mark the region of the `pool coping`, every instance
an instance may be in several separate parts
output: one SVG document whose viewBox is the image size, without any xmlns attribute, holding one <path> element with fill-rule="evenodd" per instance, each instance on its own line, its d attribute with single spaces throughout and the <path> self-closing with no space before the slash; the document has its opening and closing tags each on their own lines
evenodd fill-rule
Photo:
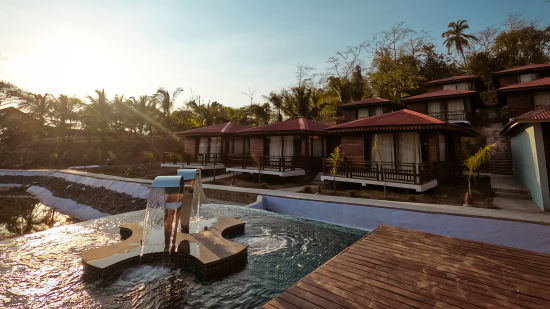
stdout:
<svg viewBox="0 0 550 309">
<path fill-rule="evenodd" d="M 550 225 L 550 213 L 534 213 L 495 209 L 468 207 L 453 205 L 420 203 L 414 202 L 405 202 L 371 199 L 357 198 L 327 195 L 301 193 L 288 191 L 250 188 L 209 184 L 203 184 L 203 189 L 208 189 L 226 191 L 236 193 L 254 194 L 258 196 L 258 200 L 262 196 L 272 196 L 276 197 L 335 203 L 366 207 L 386 208 L 393 209 L 419 212 L 484 218 L 531 223 L 546 225 Z M 42 169 L 38 170 L 28 170 L 0 169 L 0 171 L 37 172 L 58 172 L 89 177 L 112 180 L 124 181 L 143 184 L 151 184 L 153 180 L 138 178 L 130 178 L 86 172 L 67 169 L 55 170 Z"/>
</svg>

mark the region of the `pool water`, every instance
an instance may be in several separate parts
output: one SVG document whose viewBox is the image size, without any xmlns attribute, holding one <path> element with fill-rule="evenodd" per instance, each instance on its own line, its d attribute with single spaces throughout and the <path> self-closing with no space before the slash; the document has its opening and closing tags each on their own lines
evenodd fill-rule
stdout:
<svg viewBox="0 0 550 309">
<path fill-rule="evenodd" d="M 0 308 L 87 308 L 91 307 L 118 308 L 255 308 L 267 302 L 363 236 L 367 232 L 238 206 L 206 205 L 201 208 L 201 215 L 205 218 L 220 216 L 230 216 L 246 221 L 246 234 L 231 240 L 249 245 L 247 267 L 218 281 L 200 282 L 192 274 L 160 265 L 142 265 L 127 269 L 117 278 L 106 282 L 86 282 L 81 278 L 83 274 L 80 253 L 85 250 L 117 242 L 119 238 L 118 225 L 129 222 L 143 220 L 144 211 L 140 211 L 59 227 L 9 240 L 0 243 Z"/>
<path fill-rule="evenodd" d="M 74 219 L 42 204 L 36 199 L 30 196 L 0 196 L 0 241 L 10 238 L 45 230 L 53 227 L 78 222 L 79 220 Z"/>
</svg>

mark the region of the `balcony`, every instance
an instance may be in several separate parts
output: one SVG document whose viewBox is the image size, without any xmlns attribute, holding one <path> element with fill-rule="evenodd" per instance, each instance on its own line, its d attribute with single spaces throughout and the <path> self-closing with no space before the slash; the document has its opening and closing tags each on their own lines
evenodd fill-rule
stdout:
<svg viewBox="0 0 550 309">
<path fill-rule="evenodd" d="M 323 172 L 322 181 L 331 181 L 335 180 L 340 182 L 359 183 L 366 187 L 367 184 L 412 189 L 422 192 L 437 186 L 437 180 L 435 166 L 433 162 L 415 163 L 367 162 L 357 163 L 346 161 L 341 164 L 335 177 L 330 173 L 331 167 L 327 159 L 323 159 Z"/>
<path fill-rule="evenodd" d="M 240 155 L 227 155 L 225 162 L 227 171 L 238 172 L 267 174 L 285 177 L 305 175 L 305 170 L 318 170 L 321 166 L 320 158 L 306 158 L 302 156 L 262 156 Z"/>
</svg>

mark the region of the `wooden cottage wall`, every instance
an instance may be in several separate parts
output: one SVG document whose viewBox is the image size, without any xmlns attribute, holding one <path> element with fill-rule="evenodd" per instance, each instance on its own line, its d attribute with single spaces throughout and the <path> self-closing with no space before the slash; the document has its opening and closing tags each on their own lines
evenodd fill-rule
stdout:
<svg viewBox="0 0 550 309">
<path fill-rule="evenodd" d="M 264 137 L 262 136 L 251 136 L 250 139 L 250 155 L 253 157 L 262 157 L 264 154 Z"/>
</svg>

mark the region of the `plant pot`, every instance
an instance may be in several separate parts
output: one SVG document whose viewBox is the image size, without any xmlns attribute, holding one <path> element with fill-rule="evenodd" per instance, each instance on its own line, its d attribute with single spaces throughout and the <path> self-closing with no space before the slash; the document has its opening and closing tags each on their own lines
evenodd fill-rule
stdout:
<svg viewBox="0 0 550 309">
<path fill-rule="evenodd" d="M 473 205 L 473 199 L 471 195 L 467 192 L 464 195 L 464 204 L 465 206 L 469 206 Z"/>
</svg>

